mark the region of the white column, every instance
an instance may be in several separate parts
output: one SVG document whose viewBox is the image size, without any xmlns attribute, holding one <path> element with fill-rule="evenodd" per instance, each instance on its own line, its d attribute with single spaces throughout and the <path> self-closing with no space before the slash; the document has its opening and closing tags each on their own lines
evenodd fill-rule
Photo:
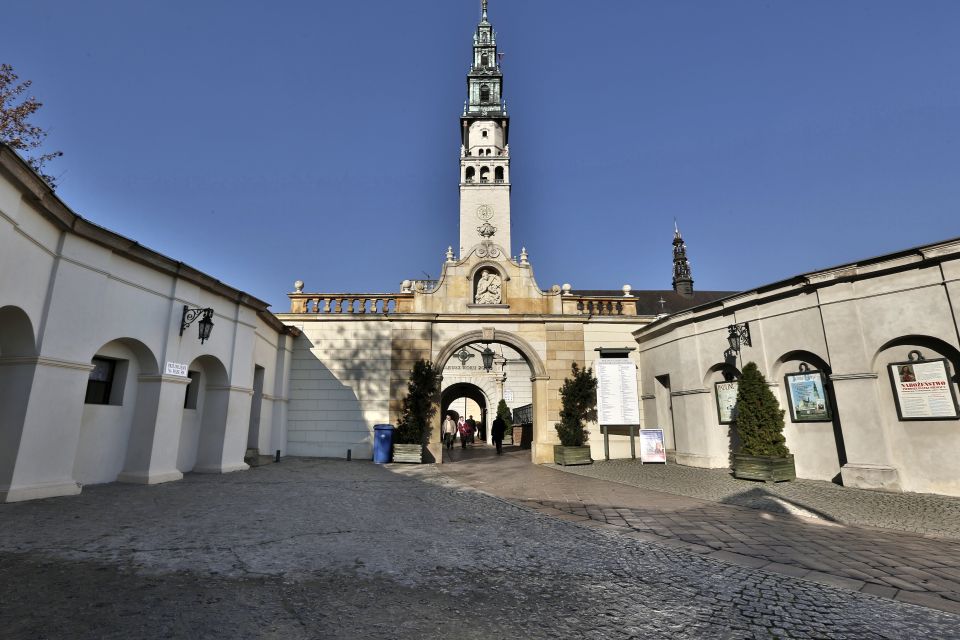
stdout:
<svg viewBox="0 0 960 640">
<path fill-rule="evenodd" d="M 155 484 L 182 479 L 183 475 L 177 468 L 177 461 L 182 423 L 185 388 L 191 379 L 178 376 L 154 375 L 139 376 L 139 382 L 133 428 L 131 432 L 124 469 L 118 477 L 118 481 L 145 484 Z"/>
<path fill-rule="evenodd" d="M 6 486 L 0 486 L 0 501 L 10 502 L 48 497 L 80 494 L 81 486 L 73 480 L 73 470 L 79 439 L 87 382 L 93 365 L 41 357 L 36 362 L 33 384 L 23 422 L 23 427 L 12 476 Z"/>
</svg>

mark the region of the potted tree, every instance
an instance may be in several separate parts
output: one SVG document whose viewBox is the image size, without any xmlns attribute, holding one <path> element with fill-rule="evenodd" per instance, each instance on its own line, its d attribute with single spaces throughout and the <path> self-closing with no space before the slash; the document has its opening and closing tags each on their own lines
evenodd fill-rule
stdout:
<svg viewBox="0 0 960 640">
<path fill-rule="evenodd" d="M 755 363 L 750 361 L 744 368 L 738 387 L 736 413 L 734 424 L 739 440 L 738 450 L 733 455 L 733 477 L 771 482 L 796 479 L 793 455 L 788 451 L 783 433 L 784 425 L 784 413 Z"/>
<path fill-rule="evenodd" d="M 514 438 L 512 422 L 512 413 L 505 400 L 501 399 L 498 404 L 497 409 L 497 417 L 503 420 L 506 426 L 504 438 L 504 444 L 514 444 Z"/>
<path fill-rule="evenodd" d="M 405 462 L 422 463 L 424 446 L 430 430 L 429 425 L 436 411 L 435 401 L 440 387 L 440 375 L 430 361 L 421 359 L 414 364 L 408 383 L 408 393 L 402 403 L 401 413 L 394 436 L 394 462 Z"/>
<path fill-rule="evenodd" d="M 556 464 L 565 465 L 592 464 L 590 447 L 586 445 L 588 437 L 585 423 L 595 421 L 597 417 L 596 398 L 597 379 L 593 375 L 591 368 L 582 369 L 574 362 L 571 367 L 571 376 L 565 379 L 560 391 L 561 401 L 560 422 L 555 425 L 561 444 L 554 446 L 554 458 Z"/>
</svg>

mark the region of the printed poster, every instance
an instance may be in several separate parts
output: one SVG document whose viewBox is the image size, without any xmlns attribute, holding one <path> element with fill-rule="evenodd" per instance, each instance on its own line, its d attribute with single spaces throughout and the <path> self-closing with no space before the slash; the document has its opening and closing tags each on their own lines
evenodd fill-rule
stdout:
<svg viewBox="0 0 960 640">
<path fill-rule="evenodd" d="M 832 420 L 830 405 L 826 395 L 823 374 L 818 371 L 799 372 L 785 375 L 785 383 L 788 393 L 788 402 L 793 422 L 820 422 Z"/>
<path fill-rule="evenodd" d="M 719 382 L 715 383 L 715 391 L 718 413 L 718 417 L 720 424 L 731 424 L 736 416 L 736 409 L 738 386 L 738 381 L 731 381 L 727 382 Z"/>
<path fill-rule="evenodd" d="M 921 420 L 954 419 L 960 418 L 946 359 L 937 360 L 921 360 L 906 362 L 890 363 L 888 367 L 900 420 Z"/>
<path fill-rule="evenodd" d="M 640 429 L 640 457 L 642 463 L 655 462 L 666 463 L 666 450 L 664 444 L 663 429 Z"/>
</svg>

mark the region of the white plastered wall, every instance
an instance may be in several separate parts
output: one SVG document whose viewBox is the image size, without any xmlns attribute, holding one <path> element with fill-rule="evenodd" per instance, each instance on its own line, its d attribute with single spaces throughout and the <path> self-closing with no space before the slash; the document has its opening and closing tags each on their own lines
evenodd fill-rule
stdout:
<svg viewBox="0 0 960 640">
<path fill-rule="evenodd" d="M 821 285 L 814 288 L 784 286 L 761 297 L 752 292 L 728 302 L 731 311 L 718 314 L 714 307 L 697 314 L 678 314 L 662 329 L 638 333 L 646 409 L 662 415 L 662 392 L 658 395 L 655 376 L 670 375 L 678 462 L 695 466 L 726 467 L 729 444 L 717 416 L 712 382 L 722 378 L 719 368 L 729 323 L 749 322 L 753 346 L 744 346 L 737 364 L 756 361 L 786 412 L 785 435 L 800 477 L 832 481 L 841 472 L 845 485 L 960 495 L 960 482 L 955 471 L 960 452 L 960 420 L 905 421 L 898 419 L 887 364 L 905 360 L 911 350 L 920 350 L 927 359 L 948 357 L 953 376 L 960 352 L 956 320 L 960 260 L 953 258 L 940 263 L 913 265 L 917 257 L 893 255 L 885 265 L 881 258 L 858 273 L 858 278 L 833 278 L 830 273 L 810 277 Z M 797 371 L 801 362 L 815 366 L 818 359 L 829 368 L 839 424 L 839 437 L 831 423 L 796 423 L 790 418 L 783 375 Z M 841 453 L 846 454 L 846 463 L 841 470 Z"/>
<path fill-rule="evenodd" d="M 199 273 L 198 279 L 215 285 L 203 287 L 175 273 L 176 263 L 75 217 L 50 195 L 38 202 L 17 175 L 0 171 L 0 308 L 9 306 L 24 310 L 35 332 L 37 352 L 29 364 L 34 369 L 25 408 L 16 424 L 2 424 L 4 441 L 16 447 L 0 460 L 0 499 L 9 501 L 78 493 L 81 483 L 107 482 L 117 478 L 132 482 L 154 483 L 182 478 L 177 466 L 183 408 L 184 380 L 163 374 L 165 362 L 189 363 L 203 354 L 220 360 L 229 375 L 223 389 L 227 417 L 205 470 L 219 472 L 244 469 L 243 454 L 247 435 L 257 310 L 238 302 L 238 293 Z M 92 358 L 106 344 L 104 354 L 128 362 L 122 406 L 85 406 L 84 397 Z M 204 344 L 199 343 L 196 323 L 180 337 L 179 328 L 183 305 L 215 308 L 213 337 Z M 0 360 L 1 377 L 17 369 Z M 135 343 L 145 358 L 124 350 Z M 71 231 L 57 226 L 55 219 L 68 220 Z M 125 254 L 129 250 L 142 253 L 137 261 Z M 265 365 L 272 371 L 277 366 L 276 356 Z M 18 162 L 4 154 L 4 163 Z"/>
<path fill-rule="evenodd" d="M 372 438 L 374 425 L 389 422 L 390 379 L 393 329 L 390 322 L 334 321 L 294 323 L 304 334 L 294 342 L 291 363 L 287 434 L 287 452 L 292 455 L 345 458 L 350 449 L 354 458 L 372 458 Z"/>
<path fill-rule="evenodd" d="M 601 355 L 595 349 L 606 348 L 636 347 L 631 333 L 639 328 L 640 324 L 611 324 L 590 322 L 584 325 L 584 363 L 592 368 Z M 611 433 L 609 437 L 609 454 L 611 459 L 631 458 L 630 435 L 620 435 Z M 603 460 L 605 455 L 604 440 L 601 428 L 597 423 L 591 423 L 588 428 L 589 434 L 588 444 L 591 448 L 591 457 L 595 460 Z M 639 358 L 635 350 L 627 356 L 631 361 L 638 365 Z M 645 425 L 643 403 L 638 408 L 640 415 L 640 425 Z M 637 373 L 638 399 L 640 395 L 640 372 L 638 367 Z M 639 457 L 639 437 L 635 443 L 636 453 Z M 668 448 L 671 443 L 664 441 Z"/>
</svg>

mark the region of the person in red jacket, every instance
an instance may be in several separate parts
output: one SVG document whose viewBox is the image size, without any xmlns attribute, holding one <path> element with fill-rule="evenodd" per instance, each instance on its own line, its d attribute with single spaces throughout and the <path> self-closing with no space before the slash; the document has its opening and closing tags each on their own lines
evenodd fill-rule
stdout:
<svg viewBox="0 0 960 640">
<path fill-rule="evenodd" d="M 461 445 L 464 450 L 467 446 L 468 441 L 472 442 L 473 432 L 473 428 L 461 417 L 459 422 L 458 429 L 461 439 Z"/>
</svg>

